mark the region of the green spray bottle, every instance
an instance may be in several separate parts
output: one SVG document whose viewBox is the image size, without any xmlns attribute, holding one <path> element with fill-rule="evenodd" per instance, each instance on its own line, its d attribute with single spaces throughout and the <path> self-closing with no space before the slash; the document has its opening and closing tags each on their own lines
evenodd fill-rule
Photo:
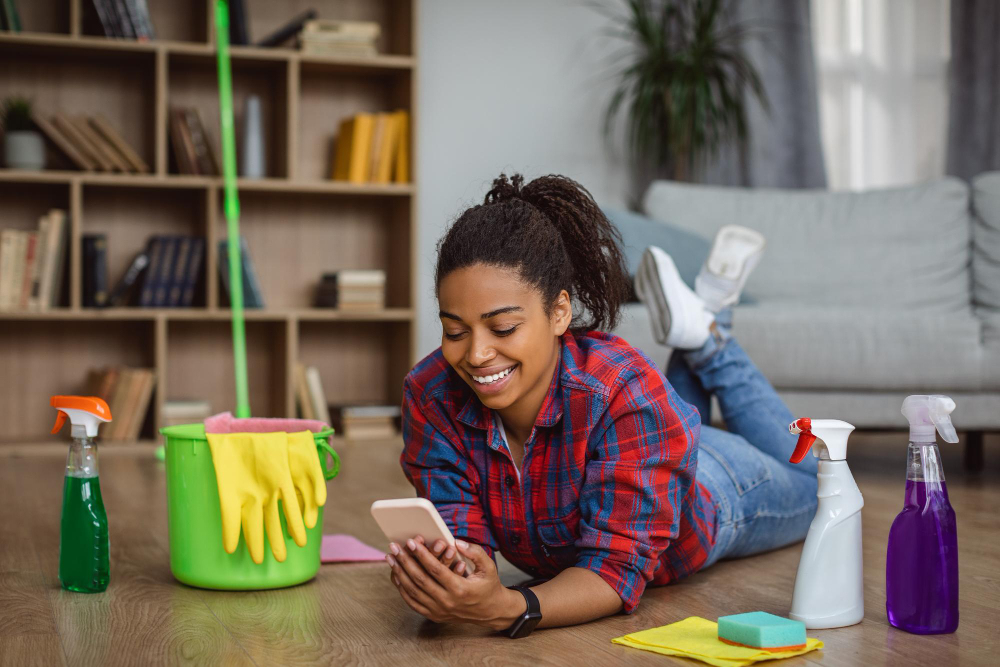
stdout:
<svg viewBox="0 0 1000 667">
<path fill-rule="evenodd" d="M 101 422 L 111 422 L 111 414 L 106 402 L 98 397 L 67 396 L 52 396 L 50 404 L 59 411 L 52 434 L 58 433 L 69 418 L 72 425 L 71 434 L 73 438 L 66 465 L 60 539 L 59 578 L 63 588 L 76 592 L 95 593 L 104 591 L 108 586 L 110 574 L 108 524 L 100 487 L 97 452 L 95 440 Z"/>
</svg>

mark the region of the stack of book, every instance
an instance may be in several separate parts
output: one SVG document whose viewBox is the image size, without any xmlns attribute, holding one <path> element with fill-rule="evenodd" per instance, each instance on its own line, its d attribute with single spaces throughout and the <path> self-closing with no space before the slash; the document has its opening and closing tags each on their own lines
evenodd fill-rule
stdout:
<svg viewBox="0 0 1000 667">
<path fill-rule="evenodd" d="M 410 121 L 408 111 L 399 110 L 389 113 L 360 113 L 341 122 L 339 130 L 331 173 L 332 179 L 358 183 L 408 183 L 410 179 L 409 152 Z"/>
<path fill-rule="evenodd" d="M 383 309 L 385 305 L 385 288 L 386 276 L 383 270 L 342 270 L 331 274 L 324 274 L 316 293 L 315 306 L 351 310 L 364 310 Z"/>
<path fill-rule="evenodd" d="M 130 173 L 150 173 L 150 167 L 133 148 L 122 138 L 105 117 L 99 114 L 94 116 L 69 116 L 60 112 L 49 116 L 35 112 L 32 116 L 33 122 L 58 150 L 76 167 L 85 171 L 96 171 Z"/>
<path fill-rule="evenodd" d="M 243 299 L 245 308 L 264 308 L 265 306 L 262 290 L 255 267 L 250 255 L 249 247 L 245 238 L 241 236 L 242 284 Z M 228 247 L 228 240 L 221 240 L 218 244 L 218 264 L 224 295 L 228 297 L 231 304 L 230 277 Z"/>
<path fill-rule="evenodd" d="M 0 311 L 28 310 L 33 311 L 47 310 L 60 305 L 67 259 L 68 227 L 66 211 L 53 209 L 39 218 L 37 231 L 7 229 L 0 231 Z"/>
<path fill-rule="evenodd" d="M 211 405 L 208 401 L 200 400 L 175 400 L 165 402 L 162 413 L 162 427 L 198 423 L 203 421 L 212 415 Z"/>
<path fill-rule="evenodd" d="M 84 395 L 98 396 L 107 402 L 112 416 L 112 422 L 101 427 L 100 434 L 104 441 L 133 441 L 138 439 L 149 409 L 155 383 L 155 375 L 152 369 L 140 368 L 115 367 L 89 371 Z"/>
<path fill-rule="evenodd" d="M 315 419 L 330 424 L 330 415 L 325 394 L 322 385 L 319 372 L 316 367 L 307 367 L 299 362 L 296 366 L 295 383 L 296 399 L 300 417 L 304 419 Z"/>
<path fill-rule="evenodd" d="M 22 26 L 18 8 L 15 0 L 0 0 L 0 30 L 15 32 L 21 32 Z"/>
<path fill-rule="evenodd" d="M 378 54 L 376 43 L 381 31 L 378 23 L 373 22 L 315 19 L 306 21 L 298 37 L 299 47 L 303 52 L 343 57 L 373 57 Z"/>
<path fill-rule="evenodd" d="M 107 283 L 107 240 L 103 233 L 83 236 L 83 305 L 89 307 L 122 307 L 132 305 L 144 307 L 191 307 L 195 301 L 196 290 L 203 272 L 204 260 L 204 239 L 200 237 L 180 236 L 156 236 L 150 238 L 145 249 L 137 254 L 112 290 Z"/>
<path fill-rule="evenodd" d="M 332 425 L 337 433 L 348 439 L 355 440 L 388 439 L 397 437 L 399 430 L 397 424 L 401 411 L 399 406 L 373 405 L 355 405 L 353 406 L 331 406 L 330 415 L 333 420 Z"/>
<path fill-rule="evenodd" d="M 172 107 L 169 114 L 170 124 L 170 137 L 177 170 L 179 174 L 216 176 L 220 174 L 220 161 L 215 146 L 205 128 L 198 110 L 192 107 Z"/>
<path fill-rule="evenodd" d="M 150 17 L 147 0 L 91 0 L 106 37 L 134 39 L 141 41 L 146 41 L 156 38 Z"/>
</svg>

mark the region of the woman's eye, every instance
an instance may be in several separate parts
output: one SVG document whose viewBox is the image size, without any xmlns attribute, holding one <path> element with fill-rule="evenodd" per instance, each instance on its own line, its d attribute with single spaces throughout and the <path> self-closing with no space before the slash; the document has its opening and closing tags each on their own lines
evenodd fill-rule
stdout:
<svg viewBox="0 0 1000 667">
<path fill-rule="evenodd" d="M 464 332 L 460 333 L 454 333 L 456 334 L 444 332 L 444 334 L 447 339 L 452 340 L 457 340 L 461 338 L 464 334 Z"/>
<path fill-rule="evenodd" d="M 515 326 L 505 330 L 494 330 L 494 333 L 498 336 L 508 336 L 515 332 L 514 331 L 519 327 Z"/>
</svg>

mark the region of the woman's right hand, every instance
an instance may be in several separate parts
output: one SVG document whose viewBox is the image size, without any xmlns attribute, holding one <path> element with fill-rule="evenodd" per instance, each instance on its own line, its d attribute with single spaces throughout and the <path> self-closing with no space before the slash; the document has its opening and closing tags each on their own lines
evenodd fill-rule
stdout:
<svg viewBox="0 0 1000 667">
<path fill-rule="evenodd" d="M 457 552 L 454 546 L 449 546 L 442 540 L 436 540 L 429 548 L 432 553 L 436 556 L 441 563 L 457 574 L 464 576 L 468 576 L 466 569 L 466 565 Z M 423 538 L 418 536 L 414 539 L 419 543 L 424 544 Z"/>
</svg>

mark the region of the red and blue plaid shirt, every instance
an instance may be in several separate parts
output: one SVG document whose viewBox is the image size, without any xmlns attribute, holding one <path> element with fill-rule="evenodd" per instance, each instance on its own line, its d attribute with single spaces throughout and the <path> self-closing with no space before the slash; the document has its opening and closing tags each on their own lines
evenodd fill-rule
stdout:
<svg viewBox="0 0 1000 667">
<path fill-rule="evenodd" d="M 568 332 L 561 337 L 561 359 L 526 444 L 520 477 L 490 411 L 444 359 L 440 348 L 417 364 L 404 381 L 402 468 L 420 496 L 432 501 L 454 535 L 482 545 L 491 555 L 498 549 L 510 562 L 534 576 L 551 577 L 571 565 L 593 570 L 623 598 L 625 612 L 633 612 L 647 584 L 666 584 L 697 571 L 705 562 L 716 535 L 716 512 L 708 491 L 695 480 L 701 417 L 694 407 L 682 401 L 649 358 L 617 336 L 596 331 L 581 335 Z"/>
</svg>

